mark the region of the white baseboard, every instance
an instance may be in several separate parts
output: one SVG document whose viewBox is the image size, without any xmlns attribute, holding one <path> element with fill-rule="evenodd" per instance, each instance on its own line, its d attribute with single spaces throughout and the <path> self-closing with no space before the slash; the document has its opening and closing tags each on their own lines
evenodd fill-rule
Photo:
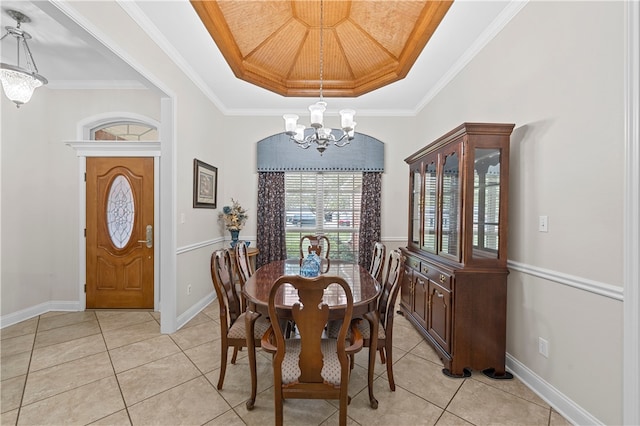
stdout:
<svg viewBox="0 0 640 426">
<path fill-rule="evenodd" d="M 215 295 L 215 291 L 212 292 L 195 304 L 182 314 L 178 316 L 177 321 L 177 326 L 176 330 L 178 330 L 192 319 L 207 306 L 214 300 L 216 299 Z"/>
<path fill-rule="evenodd" d="M 0 329 L 4 328 L 46 313 L 52 311 L 71 311 L 73 312 L 82 310 L 79 301 L 49 301 L 6 315 L 0 316 Z"/>
<path fill-rule="evenodd" d="M 578 425 L 602 425 L 604 424 L 576 403 L 566 396 L 508 353 L 506 355 L 506 368 L 509 371 L 547 403 L 567 420 L 573 424 Z"/>
<path fill-rule="evenodd" d="M 43 303 L 6 315 L 0 316 L 0 329 L 10 326 L 46 313 L 52 311 L 63 311 L 76 312 L 82 310 L 79 302 L 75 301 L 52 301 Z M 177 318 L 177 329 L 179 329 L 187 323 L 207 306 L 215 299 L 215 292 L 212 292 L 198 302 Z"/>
<path fill-rule="evenodd" d="M 65 311 L 74 312 L 82 310 L 79 301 L 52 301 L 43 303 L 6 315 L 0 316 L 0 329 L 10 326 L 46 313 L 52 311 Z M 212 292 L 198 302 L 177 318 L 177 329 L 179 329 L 187 323 L 215 299 L 215 292 Z"/>
</svg>

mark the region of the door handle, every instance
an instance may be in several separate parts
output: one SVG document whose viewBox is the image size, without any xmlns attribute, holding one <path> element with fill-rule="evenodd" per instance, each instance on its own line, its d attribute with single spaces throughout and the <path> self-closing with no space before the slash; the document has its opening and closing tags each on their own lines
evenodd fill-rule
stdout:
<svg viewBox="0 0 640 426">
<path fill-rule="evenodd" d="M 152 225 L 147 225 L 146 230 L 146 240 L 139 240 L 138 243 L 146 243 L 146 247 L 148 248 L 152 248 L 153 246 L 153 229 Z"/>
</svg>

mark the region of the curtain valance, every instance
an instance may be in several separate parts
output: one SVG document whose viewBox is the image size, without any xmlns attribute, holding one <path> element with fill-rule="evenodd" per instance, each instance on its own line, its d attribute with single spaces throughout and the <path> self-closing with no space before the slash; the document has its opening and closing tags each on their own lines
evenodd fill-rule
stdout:
<svg viewBox="0 0 640 426">
<path fill-rule="evenodd" d="M 292 171 L 351 171 L 384 172 L 384 143 L 367 135 L 356 132 L 353 140 L 346 147 L 337 147 L 331 144 L 322 155 L 316 150 L 314 145 L 306 149 L 301 149 L 283 132 L 269 137 L 257 142 L 257 172 Z"/>
</svg>

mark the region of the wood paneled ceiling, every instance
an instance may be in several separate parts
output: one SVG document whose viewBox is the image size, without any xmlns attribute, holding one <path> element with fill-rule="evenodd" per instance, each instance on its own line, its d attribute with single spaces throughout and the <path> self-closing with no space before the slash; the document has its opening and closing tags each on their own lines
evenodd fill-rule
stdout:
<svg viewBox="0 0 640 426">
<path fill-rule="evenodd" d="M 233 71 L 236 77 L 284 96 L 318 97 L 320 84 L 320 0 L 231 0 L 203 1 L 191 0 L 192 5 Z M 450 7 L 453 1 L 403 0 L 325 0 L 323 6 L 323 95 L 327 97 L 356 97 L 382 87 L 405 77 Z"/>
</svg>

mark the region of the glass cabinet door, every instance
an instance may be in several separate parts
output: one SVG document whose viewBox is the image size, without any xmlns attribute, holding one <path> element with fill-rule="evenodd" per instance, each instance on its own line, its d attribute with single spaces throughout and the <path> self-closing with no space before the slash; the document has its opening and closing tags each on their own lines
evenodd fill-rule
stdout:
<svg viewBox="0 0 640 426">
<path fill-rule="evenodd" d="M 411 213 L 410 212 L 411 242 L 418 247 L 420 246 L 420 234 L 421 230 L 420 223 L 421 218 L 420 209 L 420 205 L 421 199 L 420 195 L 421 191 L 421 182 L 422 184 L 420 165 L 411 169 L 411 179 L 410 202 Z"/>
<path fill-rule="evenodd" d="M 437 195 L 437 185 L 436 160 L 435 159 L 426 161 L 424 175 L 424 205 L 423 244 L 422 249 L 435 253 L 436 249 Z"/>
<path fill-rule="evenodd" d="M 459 221 L 460 215 L 460 181 L 459 177 L 460 167 L 460 158 L 458 150 L 443 154 L 442 167 L 441 206 L 442 204 L 441 217 L 441 221 L 439 224 L 441 238 L 439 252 L 443 254 L 454 256 L 458 261 L 460 257 L 460 225 Z"/>
<path fill-rule="evenodd" d="M 485 149 L 475 148 L 474 153 L 474 183 L 473 206 L 473 257 L 498 259 L 500 214 L 500 162 L 501 152 L 499 148 Z"/>
</svg>

